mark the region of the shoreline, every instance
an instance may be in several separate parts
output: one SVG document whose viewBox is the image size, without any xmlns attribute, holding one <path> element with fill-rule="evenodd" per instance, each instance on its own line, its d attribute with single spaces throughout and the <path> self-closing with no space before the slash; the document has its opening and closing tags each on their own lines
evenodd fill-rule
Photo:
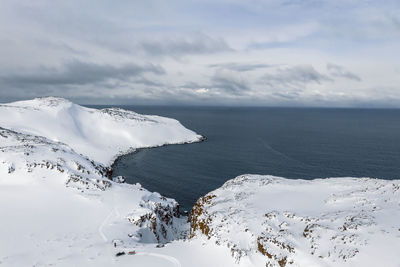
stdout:
<svg viewBox="0 0 400 267">
<path fill-rule="evenodd" d="M 141 152 L 139 151 L 150 149 L 163 147 L 173 145 L 184 145 L 189 144 L 200 143 L 204 142 L 208 140 L 206 136 L 200 135 L 201 136 L 198 140 L 192 141 L 188 141 L 176 143 L 167 143 L 160 145 L 145 147 L 133 149 L 135 148 L 131 148 L 127 150 L 128 151 L 116 155 L 115 159 L 112 160 L 112 163 L 106 166 L 108 169 L 109 167 L 112 172 L 114 171 L 114 165 L 123 157 L 131 154 L 135 154 Z"/>
<path fill-rule="evenodd" d="M 208 140 L 206 136 L 200 135 L 201 136 L 198 140 L 194 141 L 189 141 L 177 143 L 172 143 L 164 144 L 156 146 L 133 149 L 127 153 L 122 154 L 118 155 L 111 165 L 106 168 L 110 168 L 111 176 L 111 178 L 114 171 L 115 166 L 122 157 L 139 153 L 140 151 L 163 147 L 173 145 L 182 145 L 198 143 L 206 142 Z M 180 208 L 180 212 L 179 212 L 181 216 L 186 216 L 189 218 L 193 206 L 188 210 L 181 210 Z M 172 196 L 168 196 L 168 198 L 172 198 L 173 199 L 177 202 L 179 206 L 181 206 L 179 202 L 173 197 Z M 155 191 L 151 191 L 150 190 L 146 188 L 144 189 L 148 190 L 151 192 L 155 192 L 159 193 L 163 196 L 165 197 L 164 195 L 159 192 Z M 134 183 L 130 183 L 124 182 L 131 185 Z"/>
</svg>

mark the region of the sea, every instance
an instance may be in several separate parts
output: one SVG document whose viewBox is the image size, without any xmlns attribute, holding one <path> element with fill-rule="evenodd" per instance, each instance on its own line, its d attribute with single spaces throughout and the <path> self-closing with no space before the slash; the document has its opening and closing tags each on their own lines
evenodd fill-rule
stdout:
<svg viewBox="0 0 400 267">
<path fill-rule="evenodd" d="M 115 175 L 124 175 L 129 183 L 139 183 L 147 189 L 177 200 L 183 210 L 189 211 L 198 198 L 219 187 L 228 180 L 242 174 L 258 174 L 273 175 L 293 179 L 309 179 L 333 177 L 366 177 L 386 179 L 400 179 L 400 110 L 380 109 L 348 109 L 302 108 L 226 107 L 184 107 L 162 106 L 123 106 L 123 108 L 143 114 L 153 114 L 177 119 L 186 127 L 206 137 L 206 141 L 198 143 L 182 145 L 172 145 L 156 148 L 146 149 L 120 157 L 113 166 Z"/>
</svg>

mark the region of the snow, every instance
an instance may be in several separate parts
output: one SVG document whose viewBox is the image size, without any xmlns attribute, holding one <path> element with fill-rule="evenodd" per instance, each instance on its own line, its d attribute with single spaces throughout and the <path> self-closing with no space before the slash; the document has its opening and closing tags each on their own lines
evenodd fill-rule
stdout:
<svg viewBox="0 0 400 267">
<path fill-rule="evenodd" d="M 83 107 L 61 98 L 49 97 L 0 105 L 0 126 L 8 129 L 39 136 L 42 136 L 54 141 L 58 141 L 67 144 L 78 153 L 86 156 L 93 160 L 109 166 L 117 156 L 133 149 L 158 146 L 166 144 L 185 143 L 194 142 L 200 140 L 201 136 L 192 131 L 185 128 L 176 120 L 157 116 L 141 115 L 134 112 L 115 108 L 99 110 Z"/>
<path fill-rule="evenodd" d="M 139 184 L 124 184 L 124 177 L 112 177 L 109 166 L 118 155 L 144 147 L 200 141 L 201 136 L 185 128 L 176 120 L 154 116 L 147 116 L 119 109 L 96 110 L 79 106 L 64 99 L 51 97 L 0 105 L 0 266 L 194 266 L 236 266 L 240 267 L 289 265 L 296 266 L 399 266 L 400 236 L 400 182 L 363 178 L 335 178 L 310 180 L 291 180 L 274 176 L 244 175 L 231 180 L 200 199 L 193 208 L 189 223 L 187 217 L 180 216 L 178 203 L 157 193 L 148 191 Z M 127 254 L 134 249 L 135 255 Z M 125 255 L 116 257 L 122 251 Z"/>
<path fill-rule="evenodd" d="M 400 180 L 390 181 L 366 178 L 334 178 L 309 180 L 294 180 L 271 176 L 253 175 L 243 175 L 227 182 L 221 188 L 214 190 L 198 201 L 192 222 L 192 239 L 202 235 L 210 238 L 210 242 L 214 242 L 230 248 L 237 262 L 254 258 L 259 259 L 260 254 L 264 256 L 263 263 L 258 266 L 278 266 L 283 263 L 293 266 L 400 266 L 400 259 L 396 254 L 400 249 Z"/>
<path fill-rule="evenodd" d="M 187 218 L 179 216 L 178 205 L 175 200 L 164 198 L 160 194 L 147 191 L 138 184 L 132 185 L 124 184 L 121 178 L 111 179 L 109 165 L 118 154 L 144 147 L 176 143 L 196 142 L 202 137 L 185 128 L 176 120 L 154 116 L 145 116 L 119 109 L 98 110 L 85 108 L 63 99 L 51 97 L 0 105 L 0 215 L 1 219 L 0 236 L 0 266 L 109 266 L 117 263 L 116 253 L 123 249 L 130 250 L 140 246 L 154 246 L 182 237 L 188 229 Z M 140 257 L 147 258 L 147 262 L 162 265 L 170 263 L 176 264 L 177 260 L 144 250 Z M 113 246 L 113 240 L 120 240 L 117 247 Z"/>
</svg>

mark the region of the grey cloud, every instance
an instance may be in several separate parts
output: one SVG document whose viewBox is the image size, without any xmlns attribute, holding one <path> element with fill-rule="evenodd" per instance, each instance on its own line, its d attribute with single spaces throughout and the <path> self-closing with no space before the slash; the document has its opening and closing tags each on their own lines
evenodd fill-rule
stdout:
<svg viewBox="0 0 400 267">
<path fill-rule="evenodd" d="M 137 84 L 141 84 L 146 86 L 159 87 L 165 85 L 162 83 L 158 82 L 154 80 L 150 80 L 143 77 L 139 77 L 141 78 L 134 79 L 133 82 L 133 83 Z"/>
<path fill-rule="evenodd" d="M 394 17 L 393 15 L 392 20 L 392 22 L 395 27 L 399 30 L 400 30 L 400 17 Z"/>
<path fill-rule="evenodd" d="M 228 70 L 217 70 L 208 83 L 187 82 L 179 87 L 189 89 L 194 91 L 200 89 L 205 89 L 210 90 L 210 93 L 221 93 L 226 96 L 231 95 L 243 95 L 243 93 L 250 90 L 249 84 L 239 75 L 236 72 Z"/>
<path fill-rule="evenodd" d="M 254 71 L 252 70 L 267 68 L 274 67 L 274 65 L 264 64 L 249 63 L 247 64 L 237 63 L 231 62 L 229 63 L 224 63 L 214 64 L 210 64 L 209 67 L 216 68 L 222 68 L 231 70 L 236 71 L 242 71 L 240 72 L 249 71 Z"/>
<path fill-rule="evenodd" d="M 157 65 L 148 64 L 143 66 L 134 64 L 128 64 L 120 66 L 116 66 L 105 64 L 100 64 L 77 61 L 66 63 L 61 69 L 42 67 L 33 72 L 7 75 L 0 76 L 0 81 L 4 84 L 16 86 L 31 85 L 83 85 L 97 83 L 106 81 L 110 79 L 125 80 L 134 77 L 140 77 L 141 74 L 145 73 L 164 74 L 165 72 L 163 68 Z"/>
<path fill-rule="evenodd" d="M 347 70 L 343 67 L 335 64 L 328 63 L 326 67 L 328 71 L 330 74 L 331 75 L 335 77 L 339 77 L 357 81 L 361 81 L 361 78 L 355 74 Z"/>
<path fill-rule="evenodd" d="M 265 74 L 262 78 L 262 82 L 268 83 L 271 87 L 280 86 L 300 86 L 311 83 L 315 83 L 320 84 L 325 81 L 333 81 L 332 79 L 316 70 L 310 65 L 300 65 L 296 66 L 283 69 L 278 69 L 277 72 L 272 74 L 270 73 Z"/>
<path fill-rule="evenodd" d="M 184 88 L 193 89 L 205 88 L 209 88 L 211 86 L 208 84 L 201 84 L 194 82 L 190 81 L 190 82 L 185 83 L 180 86 L 180 87 Z"/>
<path fill-rule="evenodd" d="M 229 93 L 237 94 L 241 94 L 245 91 L 251 90 L 250 89 L 247 82 L 239 75 L 235 72 L 232 71 L 218 70 L 211 79 L 212 85 L 211 83 L 210 87 L 220 89 Z"/>
<path fill-rule="evenodd" d="M 272 94 L 273 96 L 284 99 L 289 100 L 293 100 L 299 97 L 300 96 L 299 92 L 295 91 L 284 91 L 282 92 L 276 92 Z"/>
<path fill-rule="evenodd" d="M 180 38 L 156 40 L 149 40 L 143 41 L 139 43 L 139 48 L 145 51 L 146 54 L 153 56 L 179 56 L 191 54 L 209 54 L 221 52 L 226 51 L 232 51 L 232 48 L 222 39 L 215 39 L 203 34 L 201 34 L 193 38 Z"/>
</svg>

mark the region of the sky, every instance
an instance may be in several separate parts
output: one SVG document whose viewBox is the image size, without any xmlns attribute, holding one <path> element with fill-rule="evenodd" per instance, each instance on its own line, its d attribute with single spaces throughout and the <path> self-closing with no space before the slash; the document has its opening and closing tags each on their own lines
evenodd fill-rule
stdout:
<svg viewBox="0 0 400 267">
<path fill-rule="evenodd" d="M 338 0 L 325 1 L 321 0 L 216 0 L 180 1 L 150 0 L 142 1 L 70 0 L 66 1 L 50 0 L 0 0 L 0 102 L 7 102 L 43 96 L 55 96 L 64 97 L 81 104 L 186 105 L 329 107 L 365 107 L 400 108 L 400 1 Z"/>
</svg>

